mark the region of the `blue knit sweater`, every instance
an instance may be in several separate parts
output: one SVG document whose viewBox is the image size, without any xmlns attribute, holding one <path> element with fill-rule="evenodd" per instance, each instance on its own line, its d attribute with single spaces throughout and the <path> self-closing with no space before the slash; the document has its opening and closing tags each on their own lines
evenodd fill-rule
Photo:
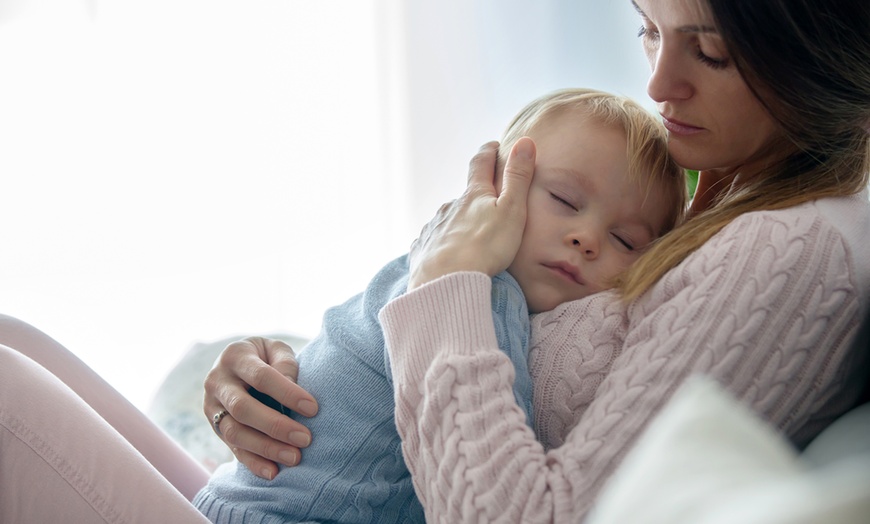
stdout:
<svg viewBox="0 0 870 524">
<path fill-rule="evenodd" d="M 294 467 L 282 467 L 274 480 L 267 481 L 255 476 L 237 462 L 221 465 L 193 502 L 212 522 L 232 524 L 304 522 L 377 523 L 424 522 L 423 510 L 414 492 L 410 474 L 403 460 L 400 440 L 394 421 L 393 387 L 388 357 L 377 313 L 387 302 L 405 292 L 408 278 L 407 255 L 391 262 L 378 273 L 363 293 L 326 312 L 321 333 L 297 356 L 300 366 L 298 382 L 318 400 L 319 413 L 311 419 L 289 414 L 310 428 L 314 440 L 303 452 L 301 463 Z M 507 353 L 516 368 L 515 396 L 531 422 L 532 386 L 527 364 L 528 352 L 529 316 L 524 298 L 516 281 L 505 272 L 493 279 L 493 315 L 500 347 Z"/>
</svg>

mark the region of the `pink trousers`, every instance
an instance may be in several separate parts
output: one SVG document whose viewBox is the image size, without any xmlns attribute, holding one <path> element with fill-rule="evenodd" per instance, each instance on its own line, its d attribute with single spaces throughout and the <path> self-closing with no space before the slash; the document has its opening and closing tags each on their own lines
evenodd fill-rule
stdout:
<svg viewBox="0 0 870 524">
<path fill-rule="evenodd" d="M 208 472 L 119 393 L 70 352 L 42 332 L 14 318 L 0 315 L 0 523 L 91 522 L 129 523 L 137 522 L 188 523 L 209 522 L 188 502 L 208 480 Z"/>
</svg>

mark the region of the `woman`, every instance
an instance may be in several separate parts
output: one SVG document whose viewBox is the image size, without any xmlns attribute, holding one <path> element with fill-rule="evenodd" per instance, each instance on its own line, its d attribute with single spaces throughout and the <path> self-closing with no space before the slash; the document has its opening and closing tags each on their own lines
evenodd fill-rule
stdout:
<svg viewBox="0 0 870 524">
<path fill-rule="evenodd" d="M 702 171 L 688 222 L 652 247 L 622 281 L 619 292 L 571 303 L 534 318 L 532 343 L 551 349 L 533 354 L 538 435 L 546 450 L 522 430 L 521 412 L 511 402 L 506 360 L 499 356 L 488 321 L 488 277 L 505 268 L 514 255 L 524 225 L 524 200 L 533 169 L 534 144 L 522 142 L 511 157 L 512 182 L 497 199 L 491 184 L 495 150 L 488 144 L 474 160 L 467 192 L 436 217 L 417 242 L 409 292 L 381 311 L 396 387 L 397 419 L 405 455 L 429 520 L 452 522 L 482 520 L 517 521 L 576 520 L 586 515 L 601 488 L 642 431 L 688 374 L 703 373 L 712 376 L 801 447 L 856 401 L 866 379 L 857 373 L 867 356 L 849 350 L 870 300 L 870 210 L 867 203 L 868 131 L 870 124 L 870 6 L 865 2 L 635 0 L 643 23 L 641 37 L 653 71 L 648 88 L 671 134 L 670 150 L 680 165 Z M 247 398 L 246 384 L 282 397 L 290 408 L 301 393 L 276 373 L 268 373 L 242 347 L 230 348 L 207 383 L 206 415 L 228 408 L 220 428 L 239 459 L 255 471 L 270 471 L 279 451 L 290 449 L 278 436 L 291 427 Z M 282 361 L 290 356 L 276 351 L 270 358 Z"/>
<path fill-rule="evenodd" d="M 495 148 L 488 144 L 474 160 L 466 195 L 444 209 L 416 243 L 411 290 L 381 312 L 397 391 L 397 425 L 404 439 L 403 450 L 429 521 L 580 521 L 624 454 L 686 376 L 696 372 L 710 374 L 800 446 L 856 401 L 861 384 L 854 372 L 860 356 L 847 350 L 870 300 L 870 207 L 866 194 L 870 113 L 870 7 L 862 0 L 824 3 L 794 0 L 636 0 L 644 25 L 641 35 L 653 69 L 649 89 L 671 133 L 671 152 L 683 166 L 703 170 L 689 221 L 650 249 L 622 282 L 620 291 L 570 303 L 535 318 L 533 346 L 554 348 L 533 353 L 538 441 L 527 431 L 511 392 L 508 364 L 496 347 L 490 319 L 489 276 L 505 268 L 522 237 L 525 195 L 533 170 L 534 144 L 521 139 L 510 158 L 505 192 L 496 199 L 491 185 Z M 153 469 L 129 444 L 139 428 L 118 424 L 126 439 L 113 432 L 101 407 L 95 413 L 40 365 L 0 345 L 0 461 L 0 515 L 3 521 L 131 521 L 196 522 L 199 516 L 160 474 L 180 483 L 169 471 Z M 249 396 L 249 384 L 304 414 L 316 411 L 315 399 L 292 384 L 295 365 L 288 347 L 255 338 L 229 348 L 208 381 L 204 410 L 239 459 L 254 471 L 268 477 L 279 459 L 294 464 L 308 431 Z M 28 353 L 50 344 L 24 328 L 21 338 L 0 341 Z M 471 221 L 478 235 L 467 237 Z"/>
</svg>

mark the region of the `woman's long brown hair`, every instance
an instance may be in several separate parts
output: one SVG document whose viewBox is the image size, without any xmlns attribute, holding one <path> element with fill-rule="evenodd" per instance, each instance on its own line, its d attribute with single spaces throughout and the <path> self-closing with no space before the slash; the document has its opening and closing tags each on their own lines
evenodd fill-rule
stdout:
<svg viewBox="0 0 870 524">
<path fill-rule="evenodd" d="M 820 198 L 855 194 L 867 187 L 870 163 L 870 3 L 866 0 L 707 0 L 708 7 L 731 56 L 744 79 L 782 128 L 785 138 L 778 147 L 779 158 L 738 190 L 728 194 L 657 241 L 620 279 L 618 286 L 625 300 L 632 300 L 643 294 L 662 277 L 738 217 L 746 213 L 787 208 Z"/>
</svg>

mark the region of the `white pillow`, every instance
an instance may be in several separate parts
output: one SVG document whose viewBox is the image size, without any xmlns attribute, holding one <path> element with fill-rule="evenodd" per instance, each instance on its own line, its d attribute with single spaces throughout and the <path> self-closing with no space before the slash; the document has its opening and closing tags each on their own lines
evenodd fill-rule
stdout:
<svg viewBox="0 0 870 524">
<path fill-rule="evenodd" d="M 803 461 L 812 466 L 824 466 L 840 460 L 847 460 L 857 454 L 870 454 L 870 403 L 866 403 L 858 407 L 854 408 L 838 419 L 811 442 L 801 454 Z"/>
<path fill-rule="evenodd" d="M 806 523 L 867 524 L 870 520 L 870 455 L 865 454 L 821 468 L 813 469 L 803 463 L 797 452 L 786 440 L 709 378 L 693 377 L 686 382 L 650 426 L 607 485 L 586 522 L 590 524 L 726 524 L 793 524 Z"/>
</svg>

